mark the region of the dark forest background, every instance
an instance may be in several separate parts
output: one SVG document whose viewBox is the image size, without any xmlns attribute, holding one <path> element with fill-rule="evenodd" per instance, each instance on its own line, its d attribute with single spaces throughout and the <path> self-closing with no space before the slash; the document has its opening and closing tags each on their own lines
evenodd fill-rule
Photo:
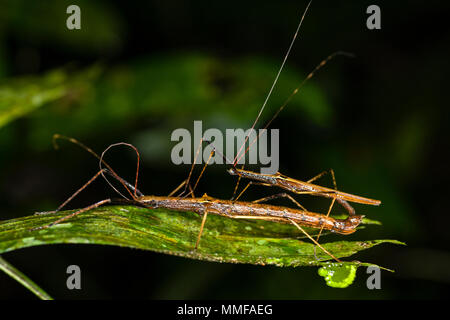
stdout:
<svg viewBox="0 0 450 320">
<path fill-rule="evenodd" d="M 365 269 L 360 268 L 355 283 L 347 289 L 328 288 L 313 268 L 282 268 L 209 263 L 124 248 L 80 245 L 59 245 L 34 247 L 2 255 L 56 298 L 154 298 L 161 299 L 228 298 L 297 299 L 359 299 L 448 298 L 450 275 L 448 188 L 450 177 L 448 166 L 448 101 L 449 49 L 448 4 L 441 1 L 313 1 L 286 67 L 259 124 L 268 120 L 307 73 L 329 54 L 341 50 L 353 53 L 355 58 L 337 57 L 316 75 L 270 127 L 280 129 L 280 172 L 304 181 L 329 168 L 334 168 L 339 190 L 382 200 L 381 207 L 356 206 L 356 211 L 384 223 L 357 232 L 345 239 L 395 239 L 406 242 L 407 246 L 381 245 L 355 257 L 394 269 L 395 273 L 382 272 L 382 290 L 367 290 Z M 32 107 L 4 116 L 0 134 L 0 220 L 26 216 L 38 211 L 53 210 L 97 171 L 97 161 L 81 149 L 62 141 L 60 150 L 53 150 L 51 139 L 55 132 L 75 137 L 99 152 L 112 143 L 123 141 L 134 143 L 143 154 L 139 188 L 147 194 L 166 195 L 187 176 L 190 166 L 175 166 L 170 160 L 170 133 L 177 128 L 192 129 L 194 120 L 202 120 L 204 128 L 249 128 L 271 85 L 307 1 L 41 1 L 1 0 L 0 5 L 0 100 L 0 108 L 9 99 L 20 99 Z M 214 197 L 230 199 L 236 179 L 225 173 L 226 166 L 210 166 L 199 186 L 198 196 L 205 192 Z M 119 148 L 108 156 L 108 160 L 127 180 L 132 180 L 135 167 L 134 154 Z M 105 183 L 98 181 L 71 203 L 70 208 L 77 208 L 114 195 Z M 4 274 L 0 274 L 0 298 L 34 298 L 22 286 Z M 71 264 L 80 265 L 83 274 L 82 291 L 66 290 L 66 267 Z M 75 3 L 81 8 L 82 30 L 69 32 L 66 27 L 66 7 Z M 382 30 L 368 30 L 366 8 L 371 4 L 380 5 L 382 15 Z M 303 204 L 314 211 L 324 211 L 330 202 L 318 198 L 300 197 Z M 248 200 L 274 194 L 273 189 L 254 187 L 244 197 Z M 320 183 L 331 186 L 331 179 L 324 178 Z"/>
</svg>

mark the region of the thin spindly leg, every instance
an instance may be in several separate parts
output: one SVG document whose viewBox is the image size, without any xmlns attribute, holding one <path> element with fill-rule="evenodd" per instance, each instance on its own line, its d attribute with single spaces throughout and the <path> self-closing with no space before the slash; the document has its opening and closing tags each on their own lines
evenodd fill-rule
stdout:
<svg viewBox="0 0 450 320">
<path fill-rule="evenodd" d="M 328 210 L 326 217 L 328 217 L 335 202 L 336 198 L 333 198 Z M 323 230 L 324 226 L 322 226 L 319 232 L 317 237 L 317 241 L 318 241 L 320 237 Z"/>
<path fill-rule="evenodd" d="M 167 196 L 170 197 L 172 196 L 177 192 L 187 183 L 187 179 L 186 179 Z"/>
<path fill-rule="evenodd" d="M 238 176 L 238 179 L 233 192 L 232 196 L 230 200 L 233 200 L 237 192 L 239 184 L 240 184 L 241 176 Z M 241 170 L 243 170 L 245 166 L 245 164 L 244 164 L 241 166 Z M 240 195 L 235 199 L 237 200 L 243 192 L 243 190 Z M 244 190 L 244 192 L 247 187 L 248 189 L 248 184 L 247 186 Z"/>
<path fill-rule="evenodd" d="M 337 186 L 334 171 L 335 170 L 331 169 L 329 171 L 332 177 L 334 189 L 337 191 Z M 332 199 L 331 203 L 328 209 L 326 217 L 327 215 L 327 218 L 330 214 L 336 200 L 336 194 Z M 317 241 L 318 241 L 320 237 L 323 230 L 323 226 L 322 226 L 317 237 Z"/>
<path fill-rule="evenodd" d="M 329 173 L 331 174 L 333 183 L 334 190 L 338 191 L 337 190 L 337 186 L 334 171 L 333 169 L 329 169 L 320 173 L 311 179 L 307 181 L 307 183 L 311 183 L 316 180 L 320 178 L 326 174 Z M 333 207 L 335 200 L 336 202 L 336 197 L 334 194 L 333 199 L 329 208 L 327 216 L 328 216 L 331 211 L 332 206 Z M 320 236 L 320 233 L 319 234 Z"/>
<path fill-rule="evenodd" d="M 104 204 L 111 203 L 111 199 L 105 199 L 87 207 L 81 209 L 75 212 L 61 218 L 47 225 L 42 226 L 31 229 L 31 231 L 45 229 L 62 222 L 75 216 L 82 213 L 96 208 L 99 207 Z"/>
<path fill-rule="evenodd" d="M 333 168 L 328 170 L 324 171 L 315 176 L 309 180 L 308 179 L 307 183 L 311 183 L 316 180 L 320 178 L 325 175 L 325 174 L 330 173 L 332 177 L 334 188 L 336 191 L 337 189 L 336 181 Z"/>
<path fill-rule="evenodd" d="M 199 233 L 197 239 L 194 249 L 195 251 L 198 248 L 201 237 L 204 227 L 208 213 L 208 212 L 206 209 L 204 212 L 202 221 Z"/>
<path fill-rule="evenodd" d="M 269 186 L 269 187 L 273 185 L 269 184 L 257 182 L 250 181 L 247 185 L 240 193 L 237 198 L 232 201 L 237 201 L 248 188 L 251 185 L 256 185 Z"/>
<path fill-rule="evenodd" d="M 337 187 L 335 175 L 333 169 L 328 169 L 330 170 L 324 171 L 322 172 L 306 182 L 311 183 L 324 175 L 329 172 L 331 174 L 334 188 L 337 192 Z M 348 212 L 350 216 L 355 215 L 355 211 L 354 209 L 346 200 L 340 199 L 335 196 L 333 198 L 343 206 Z M 332 202 L 331 207 L 335 204 Z"/>
<path fill-rule="evenodd" d="M 42 215 L 47 214 L 56 213 L 62 209 L 64 207 L 74 198 L 83 190 L 90 184 L 98 178 L 106 169 L 102 169 L 99 171 L 87 182 L 73 194 L 55 210 L 54 211 L 42 212 L 38 212 L 34 214 L 36 215 Z"/>
<path fill-rule="evenodd" d="M 288 219 L 289 221 L 301 231 L 317 246 L 321 249 L 327 254 L 331 257 L 338 262 L 342 262 L 340 260 L 333 255 L 322 246 L 313 238 L 302 228 L 294 221 L 290 219 Z M 315 246 L 314 249 L 314 255 L 316 255 L 315 250 Z M 316 258 L 317 260 L 317 257 Z"/>
<path fill-rule="evenodd" d="M 197 148 L 193 163 L 191 166 L 191 168 L 188 177 L 185 181 L 186 181 L 185 187 L 184 190 L 177 196 L 182 197 L 187 191 L 188 185 L 190 181 L 193 171 L 195 165 L 202 145 L 203 139 L 202 137 Z"/>
<path fill-rule="evenodd" d="M 288 218 L 284 221 L 288 221 L 291 223 L 296 227 L 311 240 L 314 244 L 320 248 L 327 254 L 332 258 L 338 262 L 342 262 L 340 260 L 333 255 L 327 250 L 322 246 L 312 237 L 301 227 L 294 221 Z M 231 216 L 231 218 L 237 219 L 241 219 L 268 220 L 272 220 L 279 221 L 280 219 L 281 218 L 258 216 Z"/>
<path fill-rule="evenodd" d="M 308 179 L 307 183 L 311 183 L 316 180 L 328 173 L 332 176 L 333 186 L 335 191 L 336 190 L 337 192 L 337 186 L 334 171 L 333 169 L 329 169 L 320 173 L 309 180 Z M 332 201 L 328 210 L 327 217 L 328 217 L 334 204 L 336 200 L 336 196 L 334 194 Z M 317 239 L 318 240 L 323 229 L 323 227 L 320 231 L 318 236 Z"/>
<path fill-rule="evenodd" d="M 328 172 L 331 174 L 334 188 L 337 192 L 337 185 L 335 177 L 334 170 L 332 169 L 328 170 L 330 171 L 325 171 L 313 178 L 308 181 L 310 183 L 315 180 L 319 178 Z M 336 196 L 335 194 L 333 198 L 327 212 L 327 217 L 329 216 L 336 200 Z M 320 237 L 323 230 L 323 225 L 320 229 L 316 239 L 318 243 Z M 314 254 L 317 260 L 316 253 L 316 247 L 314 247 Z"/>
<path fill-rule="evenodd" d="M 176 188 L 167 196 L 170 197 L 171 197 L 178 191 L 187 183 L 187 179 L 186 179 Z M 191 195 L 193 199 L 195 197 L 194 192 L 194 191 L 189 183 L 188 186 L 188 187 L 190 191 L 186 196 Z"/>
<path fill-rule="evenodd" d="M 251 202 L 255 203 L 259 203 L 268 201 L 279 198 L 283 198 L 282 197 L 290 199 L 293 203 L 302 209 L 302 210 L 307 211 L 300 203 L 296 201 L 293 197 L 286 193 L 279 193 L 281 194 L 277 194 L 263 198 L 253 201 Z"/>
<path fill-rule="evenodd" d="M 183 197 L 186 197 L 192 194 L 192 197 L 194 197 L 193 195 L 196 188 L 206 168 L 209 163 L 209 162 L 214 154 L 214 149 L 210 154 L 208 159 L 204 165 L 200 174 L 197 179 L 195 184 L 193 188 L 192 189 L 189 183 L 190 192 Z"/>
<path fill-rule="evenodd" d="M 194 198 L 195 198 L 194 191 L 190 184 L 189 183 L 189 188 L 191 197 Z"/>
</svg>

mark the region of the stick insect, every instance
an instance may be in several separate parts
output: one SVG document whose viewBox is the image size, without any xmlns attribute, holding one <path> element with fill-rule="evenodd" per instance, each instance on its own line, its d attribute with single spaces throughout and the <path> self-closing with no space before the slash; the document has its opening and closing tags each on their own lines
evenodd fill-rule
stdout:
<svg viewBox="0 0 450 320">
<path fill-rule="evenodd" d="M 336 201 L 347 210 L 349 216 L 355 216 L 355 211 L 349 202 L 380 206 L 381 201 L 355 195 L 337 190 L 335 175 L 333 170 L 324 171 L 306 182 L 291 178 L 278 172 L 275 174 L 265 174 L 244 170 L 244 165 L 239 169 L 237 164 L 250 148 L 259 138 L 259 135 L 252 141 L 245 151 L 241 154 L 250 136 L 250 132 L 254 129 L 271 95 L 295 41 L 301 25 L 311 3 L 310 1 L 307 6 L 281 65 L 261 108 L 255 120 L 244 141 L 232 162 L 228 161 L 222 154 L 226 163 L 232 164 L 231 168 L 227 170 L 230 175 L 239 176 L 233 194 L 232 199 L 238 200 L 247 189 L 251 185 L 275 186 L 296 194 L 307 194 L 324 197 L 332 199 L 326 216 L 328 217 Z M 315 73 L 337 55 L 354 56 L 349 53 L 339 51 L 330 55 L 319 63 L 305 78 L 286 100 L 269 122 L 265 125 L 264 129 L 266 129 L 299 91 L 305 84 L 309 80 L 315 75 Z M 332 175 L 334 189 L 321 186 L 312 183 L 328 172 Z M 241 177 L 251 180 L 235 199 Z M 277 196 L 291 197 L 283 193 Z M 307 210 L 297 202 L 295 203 L 304 210 Z M 272 196 L 271 199 L 278 197 Z M 320 232 L 318 238 L 320 237 Z"/>
<path fill-rule="evenodd" d="M 235 219 L 263 220 L 293 225 L 309 238 L 312 242 L 332 258 L 340 263 L 340 260 L 318 243 L 302 226 L 325 229 L 336 233 L 345 235 L 353 233 L 361 222 L 364 216 L 350 216 L 345 219 L 337 219 L 320 214 L 298 209 L 269 205 L 259 203 L 268 199 L 264 198 L 251 202 L 223 200 L 210 197 L 206 194 L 201 197 L 195 197 L 191 188 L 192 198 L 152 196 L 146 196 L 137 189 L 140 153 L 133 145 L 123 142 L 110 145 L 99 157 L 94 151 L 75 139 L 56 134 L 53 139 L 65 139 L 80 146 L 99 159 L 100 170 L 86 183 L 54 211 L 37 214 L 46 214 L 58 212 L 83 190 L 100 176 L 104 177 L 114 190 L 124 198 L 126 203 L 136 204 L 150 209 L 163 208 L 176 211 L 193 212 L 203 216 L 194 251 L 198 248 L 208 213 Z M 110 149 L 119 145 L 123 145 L 133 148 L 137 155 L 137 170 L 134 186 L 119 176 L 103 159 L 106 152 Z M 63 222 L 80 214 L 107 204 L 114 203 L 113 199 L 104 199 L 56 220 L 49 224 L 32 229 L 35 230 L 42 230 Z M 106 178 L 105 173 L 109 174 L 121 183 L 132 199 L 126 197 L 112 185 L 110 181 Z M 185 179 L 172 193 L 176 192 L 189 182 Z M 125 202 L 122 198 L 120 202 Z"/>
<path fill-rule="evenodd" d="M 291 223 L 306 235 L 312 241 L 335 260 L 340 261 L 330 253 L 308 234 L 300 225 L 329 230 L 342 234 L 352 233 L 362 220 L 363 216 L 352 215 L 345 219 L 335 219 L 328 216 L 307 211 L 291 197 L 285 194 L 280 195 L 290 199 L 303 210 L 261 204 L 260 202 L 267 201 L 279 195 L 268 197 L 250 203 L 239 201 L 222 200 L 211 198 L 206 195 L 200 198 L 195 198 L 194 191 L 203 172 L 206 167 L 207 162 L 192 190 L 189 183 L 195 159 L 188 178 L 171 195 L 184 186 L 185 192 L 189 186 L 190 192 L 183 197 L 166 197 L 144 196 L 137 188 L 139 165 L 139 153 L 135 147 L 126 143 L 120 143 L 111 145 L 99 156 L 93 151 L 76 140 L 68 137 L 71 142 L 78 144 L 99 159 L 100 169 L 94 176 L 59 207 L 55 212 L 60 210 L 81 191 L 100 176 L 104 178 L 116 192 L 126 199 L 149 208 L 161 207 L 174 210 L 187 211 L 192 211 L 203 215 L 202 223 L 195 247 L 198 247 L 208 212 L 236 219 L 256 219 L 272 221 L 282 223 Z M 134 186 L 127 182 L 115 173 L 113 169 L 103 160 L 103 156 L 110 148 L 119 145 L 125 145 L 133 148 L 138 156 L 136 177 Z M 91 205 L 59 219 L 48 225 L 36 228 L 37 229 L 45 229 L 87 211 L 112 202 L 112 199 L 105 199 Z M 282 70 L 310 4 L 309 3 L 301 19 L 284 60 L 260 112 L 252 127 L 254 128 L 268 100 Z M 127 198 L 114 187 L 106 177 L 105 173 L 109 174 L 119 181 L 132 198 Z M 316 70 L 337 54 L 342 54 L 338 52 L 330 56 L 319 65 L 305 80 L 309 79 Z M 293 93 L 289 99 L 301 88 L 299 87 Z M 190 194 L 192 198 L 185 199 Z M 56 138 L 65 138 L 61 135 Z M 277 113 L 283 109 L 284 104 Z M 237 162 L 235 158 L 234 168 Z"/>
</svg>

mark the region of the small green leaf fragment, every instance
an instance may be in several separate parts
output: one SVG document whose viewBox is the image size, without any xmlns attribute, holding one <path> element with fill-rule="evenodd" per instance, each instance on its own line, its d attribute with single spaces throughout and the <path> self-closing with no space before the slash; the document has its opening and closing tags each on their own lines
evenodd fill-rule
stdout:
<svg viewBox="0 0 450 320">
<path fill-rule="evenodd" d="M 355 278 L 356 278 L 356 274 L 357 266 L 345 264 L 345 265 L 338 263 L 332 263 L 322 267 L 318 269 L 318 274 L 323 277 L 324 277 L 327 285 L 334 288 L 345 288 L 352 284 Z"/>
</svg>

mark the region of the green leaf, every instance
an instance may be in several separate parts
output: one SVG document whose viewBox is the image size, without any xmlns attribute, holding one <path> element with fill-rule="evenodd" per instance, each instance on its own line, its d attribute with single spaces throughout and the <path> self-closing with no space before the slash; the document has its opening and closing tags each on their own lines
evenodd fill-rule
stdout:
<svg viewBox="0 0 450 320">
<path fill-rule="evenodd" d="M 40 78 L 21 79 L 6 85 L 0 86 L 0 127 L 22 116 L 27 114 L 49 102 L 54 101 L 60 98 L 67 92 L 63 82 L 64 82 L 65 75 L 58 70 Z"/>
<path fill-rule="evenodd" d="M 100 68 L 96 65 L 86 69 L 86 70 L 70 73 L 66 70 L 62 69 L 55 69 L 41 76 L 36 76 L 20 77 L 3 81 L 0 85 L 0 128 L 13 121 L 30 113 L 51 102 L 59 100 L 64 97 L 72 99 L 83 92 L 87 91 L 85 87 L 90 86 L 84 83 L 98 76 L 100 72 Z"/>
<path fill-rule="evenodd" d="M 330 264 L 319 268 L 318 273 L 320 276 L 324 277 L 326 282 L 328 286 L 336 288 L 345 288 L 352 284 L 356 276 L 357 266 L 353 265 L 345 265 L 337 263 L 332 263 Z"/>
<path fill-rule="evenodd" d="M 36 215 L 0 222 L 0 254 L 22 248 L 41 245 L 61 243 L 98 244 L 122 246 L 147 250 L 207 261 L 284 266 L 323 266 L 330 257 L 310 243 L 294 226 L 265 221 L 241 221 L 209 214 L 198 250 L 193 250 L 200 226 L 201 219 L 197 214 L 188 212 L 178 212 L 161 209 L 153 210 L 131 206 L 110 206 L 95 209 L 77 216 L 47 229 L 30 231 L 30 229 L 48 224 L 72 212 L 67 211 L 56 214 Z M 338 258 L 344 258 L 382 243 L 402 244 L 396 240 L 342 241 L 321 244 Z M 357 266 L 370 264 L 352 261 L 344 264 Z"/>
</svg>

